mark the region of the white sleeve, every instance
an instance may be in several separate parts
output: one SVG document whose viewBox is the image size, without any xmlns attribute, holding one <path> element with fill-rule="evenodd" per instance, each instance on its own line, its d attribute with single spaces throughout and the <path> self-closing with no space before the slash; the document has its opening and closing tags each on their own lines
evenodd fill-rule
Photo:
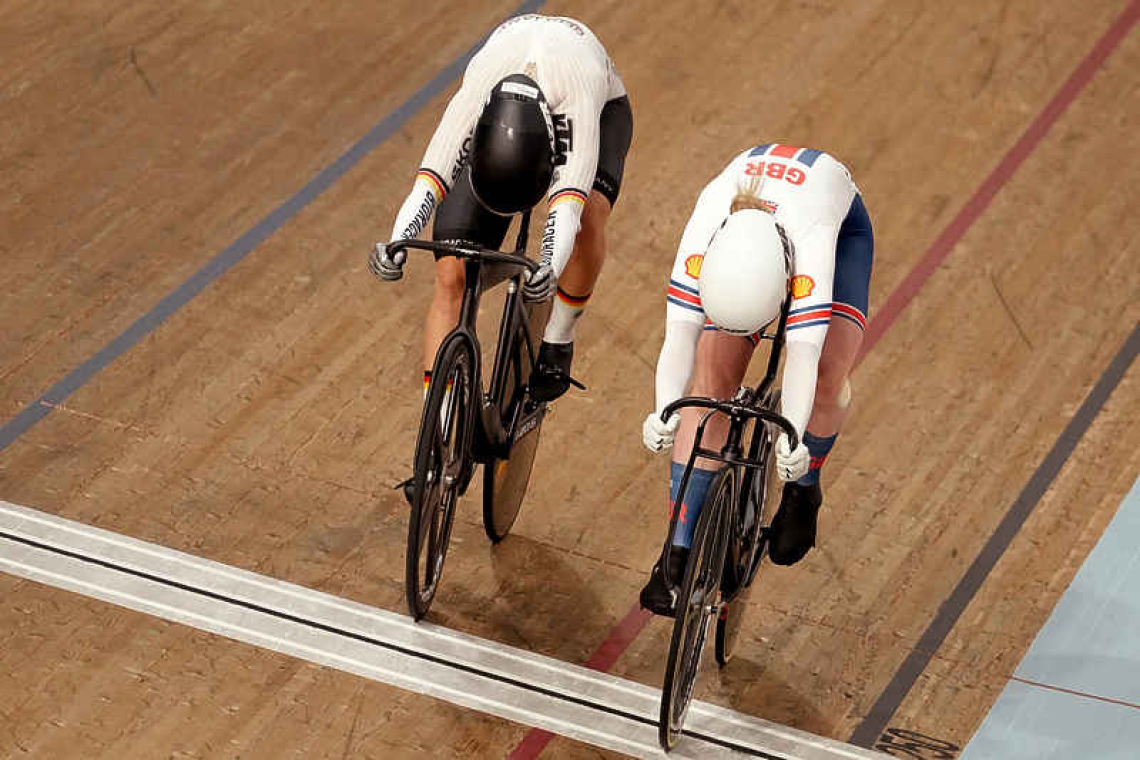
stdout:
<svg viewBox="0 0 1140 760">
<path fill-rule="evenodd" d="M 544 229 L 540 254 L 540 262 L 551 264 L 556 277 L 561 275 L 572 254 L 576 237 L 581 226 L 580 222 L 587 197 L 578 191 L 564 190 L 551 196 L 548 207 L 548 214 Z"/>
<path fill-rule="evenodd" d="M 794 248 L 794 261 L 792 285 L 793 300 L 790 307 L 787 328 L 787 343 L 810 343 L 821 351 L 825 340 L 831 315 L 835 264 L 835 249 L 839 226 L 828 223 L 817 223 L 797 235 L 790 231 Z"/>
<path fill-rule="evenodd" d="M 786 343 L 781 402 L 781 412 L 795 428 L 801 440 L 812 412 L 821 350 L 811 342 L 790 342 Z"/>
<path fill-rule="evenodd" d="M 667 291 L 666 332 L 656 370 L 656 406 L 658 412 L 684 394 L 691 376 L 697 345 L 706 320 L 699 296 L 699 273 L 704 254 L 714 233 L 726 216 L 733 188 L 719 176 L 704 188 L 686 225 L 676 255 Z"/>
<path fill-rule="evenodd" d="M 417 237 L 426 226 L 438 204 L 442 199 L 443 193 L 437 189 L 433 180 L 417 175 L 412 191 L 406 198 L 397 215 L 389 241 Z"/>
<path fill-rule="evenodd" d="M 597 172 L 600 135 L 600 115 L 605 103 L 608 79 L 591 68 L 569 67 L 565 73 L 569 79 L 571 95 L 562 103 L 560 112 L 554 115 L 555 129 L 558 143 L 565 157 L 565 163 L 556 167 L 548 198 L 549 209 L 540 258 L 551 263 L 556 275 L 560 275 L 572 254 L 575 240 L 580 228 L 580 220 Z"/>
<path fill-rule="evenodd" d="M 484 47 L 469 64 L 459 89 L 450 100 L 425 152 L 421 168 L 433 174 L 444 183 L 442 190 L 444 195 L 450 192 L 467 161 L 473 129 L 489 93 L 500 77 L 501 67 L 494 55 Z"/>
<path fill-rule="evenodd" d="M 659 415 L 668 404 L 683 396 L 690 380 L 698 343 L 702 332 L 702 325 L 688 320 L 667 319 L 664 340 L 657 364 L 655 388 L 656 396 L 656 411 Z"/>
<path fill-rule="evenodd" d="M 845 169 L 834 161 L 837 169 L 820 176 L 825 180 L 813 208 L 815 212 L 808 226 L 789 231 L 795 248 L 794 275 L 792 282 L 793 299 L 788 319 L 786 353 L 782 387 L 782 413 L 788 418 L 802 438 L 813 408 L 819 363 L 831 318 L 838 232 L 846 209 L 854 196 L 854 190 Z"/>
</svg>

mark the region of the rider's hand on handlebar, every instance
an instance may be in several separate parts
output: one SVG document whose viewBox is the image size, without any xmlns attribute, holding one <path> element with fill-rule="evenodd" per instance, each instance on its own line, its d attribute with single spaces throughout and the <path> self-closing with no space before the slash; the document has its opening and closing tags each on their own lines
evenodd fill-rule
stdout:
<svg viewBox="0 0 1140 760">
<path fill-rule="evenodd" d="M 371 272 L 380 279 L 388 281 L 397 281 L 403 276 L 403 265 L 406 259 L 406 251 L 401 250 L 393 254 L 389 252 L 387 243 L 377 243 L 369 257 L 368 265 Z"/>
<path fill-rule="evenodd" d="M 787 433 L 780 433 L 775 446 L 777 473 L 780 479 L 786 482 L 798 480 L 808 472 L 811 457 L 807 446 L 801 441 L 794 450 L 790 449 Z"/>
<path fill-rule="evenodd" d="M 525 301 L 538 302 L 548 300 L 554 295 L 557 285 L 557 279 L 552 268 L 549 263 L 544 263 L 535 270 L 529 273 L 523 284 L 523 294 Z"/>
<path fill-rule="evenodd" d="M 668 421 L 663 421 L 658 413 L 654 412 L 648 415 L 643 424 L 643 443 L 650 451 L 657 452 L 671 448 L 673 445 L 675 434 L 679 424 L 680 418 L 679 414 L 675 413 L 669 417 Z"/>
</svg>

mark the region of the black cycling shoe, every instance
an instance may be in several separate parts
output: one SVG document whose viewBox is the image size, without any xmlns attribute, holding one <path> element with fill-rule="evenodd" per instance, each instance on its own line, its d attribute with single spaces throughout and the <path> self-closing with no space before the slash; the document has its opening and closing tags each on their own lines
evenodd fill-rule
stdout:
<svg viewBox="0 0 1140 760">
<path fill-rule="evenodd" d="M 402 490 L 405 498 L 410 507 L 413 504 L 415 496 L 414 476 L 402 482 L 397 484 L 393 488 L 393 490 Z"/>
<path fill-rule="evenodd" d="M 551 344 L 544 340 L 541 344 L 538 356 L 536 371 L 531 375 L 529 385 L 531 397 L 538 402 L 543 403 L 555 400 L 566 392 L 573 381 L 569 374 L 573 355 L 573 343 L 561 344 Z"/>
<path fill-rule="evenodd" d="M 800 561 L 815 544 L 818 511 L 822 501 L 822 490 L 818 484 L 806 486 L 791 482 L 785 484 L 780 505 L 769 529 L 768 554 L 773 563 L 780 565 L 792 565 Z"/>
<path fill-rule="evenodd" d="M 690 550 L 684 547 L 674 546 L 669 554 L 669 570 L 670 578 L 676 586 L 671 588 L 667 586 L 662 572 L 659 558 L 652 569 L 649 581 L 641 591 L 639 596 L 640 606 L 655 614 L 670 617 L 675 615 L 676 595 L 681 584 Z"/>
</svg>

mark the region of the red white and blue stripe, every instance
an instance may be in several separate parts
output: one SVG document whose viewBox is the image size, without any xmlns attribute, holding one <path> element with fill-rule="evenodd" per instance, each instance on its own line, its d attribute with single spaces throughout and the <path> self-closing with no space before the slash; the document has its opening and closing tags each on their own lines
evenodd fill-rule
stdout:
<svg viewBox="0 0 1140 760">
<path fill-rule="evenodd" d="M 821 325 L 825 326 L 829 325 L 834 306 L 830 303 L 822 303 L 790 310 L 786 326 L 787 331 Z"/>
<path fill-rule="evenodd" d="M 793 159 L 811 168 L 821 155 L 822 151 L 776 143 L 774 144 L 766 144 L 755 147 L 749 154 L 750 157 L 765 156 Z"/>
<path fill-rule="evenodd" d="M 867 325 L 866 316 L 858 309 L 848 304 L 837 302 L 832 304 L 832 312 L 834 316 L 846 319 L 856 324 L 864 331 Z"/>
<path fill-rule="evenodd" d="M 674 279 L 670 279 L 667 294 L 667 302 L 699 313 L 703 313 L 699 291 L 693 287 L 679 282 Z"/>
</svg>

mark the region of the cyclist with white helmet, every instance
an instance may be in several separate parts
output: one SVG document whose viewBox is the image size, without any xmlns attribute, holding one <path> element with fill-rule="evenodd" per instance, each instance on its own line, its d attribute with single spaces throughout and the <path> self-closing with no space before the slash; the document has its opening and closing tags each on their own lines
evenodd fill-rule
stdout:
<svg viewBox="0 0 1140 760">
<path fill-rule="evenodd" d="M 555 298 L 539 352 L 537 372 L 530 380 L 532 396 L 546 402 L 567 391 L 577 322 L 592 292 L 605 257 L 604 227 L 618 196 L 632 132 L 632 114 L 624 86 L 601 43 L 584 24 L 569 18 L 525 14 L 502 23 L 473 57 L 430 142 L 411 191 L 397 215 L 390 239 L 414 238 L 423 231 L 438 206 L 432 237 L 437 241 L 460 242 L 496 249 L 501 246 L 513 216 L 531 209 L 546 195 L 549 203 L 538 268 L 524 283 L 524 297 L 533 302 Z M 432 302 L 424 333 L 424 390 L 428 387 L 433 359 L 440 343 L 458 320 L 464 286 L 464 261 L 454 258 L 437 258 Z M 378 243 L 369 259 L 370 271 L 385 280 L 400 279 L 405 253 L 390 253 L 385 243 Z"/>
<path fill-rule="evenodd" d="M 826 152 L 767 143 L 740 154 L 704 188 L 683 234 L 668 288 L 665 337 L 656 370 L 656 406 L 643 423 L 643 441 L 652 452 L 673 447 L 669 504 L 680 511 L 670 554 L 670 579 L 681 579 L 697 518 L 719 463 L 701 458 L 695 464 L 683 503 L 676 506 L 677 492 L 703 410 L 689 408 L 663 422 L 659 414 L 670 403 L 683 395 L 692 378 L 691 394 L 719 398 L 731 397 L 742 381 L 756 343 L 755 334 L 776 318 L 789 287 L 793 296 L 787 326 L 780 412 L 791 422 L 802 440 L 793 451 L 784 433 L 776 441 L 776 471 L 785 484 L 770 536 L 769 555 L 776 564 L 791 565 L 803 558 L 815 542 L 817 514 L 822 501 L 819 472 L 838 435 L 852 396 L 848 379 L 864 335 L 873 255 L 873 232 L 863 201 L 846 168 Z M 672 615 L 676 592 L 665 585 L 659 559 L 641 596 L 641 605 L 658 614 Z M 719 414 L 708 422 L 701 445 L 716 450 L 724 443 L 728 422 Z"/>
</svg>

